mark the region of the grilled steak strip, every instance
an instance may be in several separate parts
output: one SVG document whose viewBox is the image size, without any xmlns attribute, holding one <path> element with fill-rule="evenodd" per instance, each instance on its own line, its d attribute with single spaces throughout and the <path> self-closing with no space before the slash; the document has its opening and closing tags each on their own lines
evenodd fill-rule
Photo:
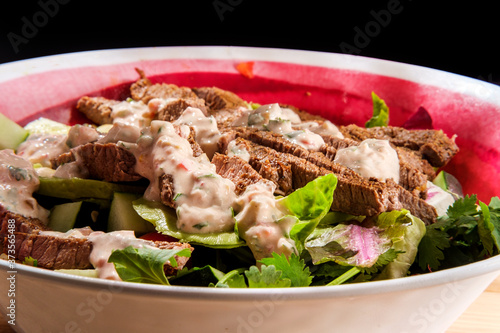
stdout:
<svg viewBox="0 0 500 333">
<path fill-rule="evenodd" d="M 303 158 L 287 153 L 279 152 L 271 148 L 263 146 L 242 138 L 236 138 L 236 145 L 245 149 L 250 155 L 250 165 L 259 171 L 259 161 L 266 159 L 274 163 L 280 163 L 289 167 L 291 172 L 291 181 L 292 190 L 281 188 L 285 195 L 296 189 L 304 186 L 310 181 L 332 172 L 337 176 L 338 182 L 334 195 L 332 206 L 332 211 L 339 211 L 354 215 L 372 216 L 383 212 L 405 208 L 409 209 L 414 215 L 420 217 L 425 223 L 434 223 L 437 217 L 436 209 L 406 190 L 391 180 L 384 183 L 376 180 L 363 178 L 350 169 L 340 166 L 331 170 L 317 165 Z M 265 178 L 270 179 L 268 175 L 258 172 Z"/>
<path fill-rule="evenodd" d="M 399 127 L 390 127 L 392 126 L 382 127 L 364 128 L 354 125 L 349 125 L 338 128 L 345 137 L 358 141 L 362 141 L 369 138 L 382 139 L 387 139 L 392 144 L 399 147 L 405 147 L 418 152 L 421 156 L 429 161 L 432 166 L 439 167 L 446 165 L 459 150 L 453 139 L 448 138 L 442 131 L 432 130 L 409 130 Z"/>
<path fill-rule="evenodd" d="M 39 220 L 34 218 L 29 218 L 4 210 L 0 211 L 0 251 L 6 254 L 8 253 L 9 235 L 14 235 L 15 243 L 15 259 L 22 261 L 29 257 L 37 260 L 37 267 L 52 269 L 88 269 L 93 267 L 90 261 L 90 255 L 93 249 L 92 242 L 86 238 L 60 237 L 57 233 L 51 234 L 41 234 L 42 231 L 49 231 L 47 227 Z M 189 244 L 184 243 L 161 241 L 155 241 L 150 244 L 160 249 L 165 249 L 192 248 Z M 168 261 L 165 265 L 164 269 L 167 275 L 174 275 L 176 271 L 182 269 L 187 262 L 189 258 L 185 257 L 176 257 L 177 263 L 177 267 L 172 267 Z M 14 221 L 14 229 L 9 221 Z"/>
<path fill-rule="evenodd" d="M 86 117 L 95 123 L 101 125 L 106 124 L 110 124 L 113 122 L 111 116 L 112 111 L 112 107 L 120 102 L 115 100 L 111 100 L 103 97 L 94 97 L 84 96 L 79 99 L 76 106 L 77 110 L 81 112 L 86 115 Z"/>
<path fill-rule="evenodd" d="M 216 167 L 216 172 L 223 177 L 232 181 L 235 185 L 235 193 L 238 195 L 242 194 L 245 190 L 247 186 L 260 182 L 268 182 L 269 180 L 265 179 L 244 160 L 236 156 L 231 157 L 222 154 L 216 153 L 211 161 Z"/>
<path fill-rule="evenodd" d="M 360 145 L 357 141 L 332 137 L 324 137 L 326 143 L 321 147 L 320 152 L 312 152 L 301 146 L 293 143 L 286 139 L 280 134 L 244 127 L 233 127 L 231 128 L 222 129 L 225 137 L 220 141 L 223 145 L 227 144 L 233 139 L 237 137 L 242 137 L 258 144 L 272 148 L 280 152 L 288 153 L 305 159 L 321 167 L 331 170 L 336 174 L 344 172 L 346 168 L 333 162 L 337 149 L 347 148 L 345 147 Z M 411 155 L 401 148 L 396 147 L 399 156 L 405 157 L 400 160 L 400 185 L 417 195 L 420 195 L 425 198 L 426 189 L 428 177 L 419 169 L 423 168 L 420 163 L 421 159 L 415 155 Z M 433 172 L 433 168 L 429 166 L 430 170 Z M 225 151 L 225 146 L 221 148 Z M 426 165 L 423 161 L 422 165 Z"/>
<path fill-rule="evenodd" d="M 74 162 L 80 164 L 88 173 L 88 178 L 96 179 L 111 182 L 135 181 L 142 178 L 134 169 L 136 162 L 134 155 L 130 152 L 114 143 L 108 143 L 104 144 L 96 143 L 88 143 L 71 149 L 70 152 L 61 155 L 52 161 L 52 168 L 55 169 L 64 164 Z"/>
<path fill-rule="evenodd" d="M 162 98 L 166 99 L 171 98 L 196 99 L 197 97 L 195 93 L 191 89 L 187 87 L 180 87 L 174 84 L 152 84 L 150 80 L 147 78 L 142 70 L 136 69 L 140 76 L 138 80 L 131 85 L 130 89 L 131 97 L 135 100 L 144 102 L 146 105 L 152 98 Z"/>
</svg>

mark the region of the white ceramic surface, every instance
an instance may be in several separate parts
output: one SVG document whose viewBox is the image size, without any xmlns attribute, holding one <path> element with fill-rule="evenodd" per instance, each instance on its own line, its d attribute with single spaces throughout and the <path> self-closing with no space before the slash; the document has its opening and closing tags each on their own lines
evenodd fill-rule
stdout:
<svg viewBox="0 0 500 333">
<path fill-rule="evenodd" d="M 10 268 L 6 261 L 0 260 L 0 312 L 7 314 L 10 300 L 15 299 L 16 330 L 22 332 L 296 332 L 443 332 L 500 273 L 500 256 L 472 264 L 429 274 L 388 281 L 369 282 L 364 284 L 286 289 L 255 289 L 251 290 L 156 286 L 135 284 L 71 276 L 18 264 Z M 28 60 L 0 66 L 0 111 L 19 122 L 50 107 L 73 101 L 82 95 L 112 86 L 134 81 L 138 77 L 133 68 L 139 64 L 151 76 L 172 72 L 180 73 L 185 83 L 191 74 L 211 71 L 234 77 L 238 75 L 233 64 L 243 61 L 255 61 L 255 77 L 283 82 L 295 86 L 317 87 L 324 89 L 345 90 L 345 100 L 359 91 L 360 96 L 373 89 L 369 84 L 361 85 L 356 73 L 368 76 L 384 94 L 395 93 L 399 99 L 387 99 L 397 112 L 408 115 L 418 104 L 426 102 L 437 122 L 447 133 L 457 129 L 452 121 L 440 116 L 440 96 L 454 97 L 453 104 L 459 110 L 479 113 L 485 104 L 483 115 L 492 127 L 497 125 L 500 112 L 500 89 L 493 85 L 456 75 L 410 65 L 352 56 L 312 52 L 270 49 L 223 47 L 181 47 L 177 48 L 156 48 L 87 52 Z M 231 80 L 237 92 L 265 101 L 278 96 L 245 91 L 246 78 Z M 287 74 L 287 64 L 299 64 L 302 72 L 297 75 Z M 309 65 L 313 71 L 324 69 L 325 77 L 308 78 Z M 498 130 L 485 141 L 485 148 L 493 145 L 500 135 Z M 498 171 L 498 160 L 490 159 L 482 162 Z M 400 100 L 401 96 L 411 96 L 412 92 L 422 99 L 417 101 Z M 48 113 L 69 121 L 64 112 L 59 109 Z M 286 94 L 278 95 L 306 104 L 308 100 Z M 347 73 L 346 78 L 328 75 L 330 68 L 336 73 Z M 406 92 L 397 89 L 410 86 L 423 89 Z M 458 128 L 465 139 L 470 140 L 463 126 Z M 275 63 L 281 63 L 280 71 L 271 71 Z M 15 286 L 15 297 L 8 296 L 8 290 Z M 358 116 L 346 107 L 351 118 Z M 22 85 L 29 93 L 18 90 Z M 405 118 L 395 115 L 396 122 Z M 490 192 L 499 189 L 491 186 Z"/>
</svg>

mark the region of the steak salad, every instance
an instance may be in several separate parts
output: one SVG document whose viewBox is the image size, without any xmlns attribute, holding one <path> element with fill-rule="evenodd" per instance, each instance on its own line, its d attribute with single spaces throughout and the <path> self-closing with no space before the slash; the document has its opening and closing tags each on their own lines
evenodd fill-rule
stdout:
<svg viewBox="0 0 500 333">
<path fill-rule="evenodd" d="M 69 126 L 42 117 L 22 127 L 2 117 L 3 126 L 10 126 L 16 139 L 0 137 L 0 245 L 4 258 L 47 269 L 107 279 L 156 284 L 232 288 L 291 287 L 334 285 L 404 277 L 462 265 L 499 254 L 500 246 L 500 201 L 497 196 L 488 203 L 479 202 L 475 195 L 463 195 L 458 181 L 442 169 L 459 150 L 453 137 L 433 128 L 417 129 L 389 126 L 389 107 L 373 92 L 373 117 L 363 125 L 336 126 L 328 120 L 287 105 L 276 103 L 261 105 L 245 101 L 234 93 L 214 87 L 187 88 L 165 83 L 154 84 L 138 69 L 140 78 L 130 86 L 130 97 L 125 100 L 113 100 L 98 96 L 83 96 L 75 107 L 88 118 L 88 123 Z"/>
</svg>

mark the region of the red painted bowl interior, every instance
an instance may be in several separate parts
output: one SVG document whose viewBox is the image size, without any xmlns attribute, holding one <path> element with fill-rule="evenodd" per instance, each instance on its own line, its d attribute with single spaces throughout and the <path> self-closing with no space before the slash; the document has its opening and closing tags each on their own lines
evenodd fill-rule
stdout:
<svg viewBox="0 0 500 333">
<path fill-rule="evenodd" d="M 130 84 L 138 77 L 133 68 L 138 67 L 144 70 L 153 83 L 162 82 L 191 87 L 215 86 L 235 92 L 245 100 L 263 104 L 276 102 L 289 104 L 325 117 L 339 125 L 354 123 L 362 126 L 371 116 L 372 110 L 371 91 L 385 100 L 390 109 L 390 125 L 401 126 L 421 105 L 430 113 L 435 128 L 441 129 L 450 136 L 455 135 L 460 151 L 451 163 L 446 166 L 445 170 L 455 175 L 461 182 L 466 194 L 477 194 L 480 200 L 489 202 L 490 197 L 500 195 L 500 156 L 497 141 L 500 129 L 494 124 L 500 113 L 500 106 L 485 103 L 472 97 L 438 88 L 391 77 L 346 70 L 275 62 L 254 62 L 254 77 L 250 79 L 229 68 L 234 68 L 234 61 L 224 60 L 211 60 L 189 61 L 189 67 L 184 60 L 158 60 L 108 66 L 65 69 L 26 76 L 0 83 L 0 111 L 23 125 L 41 116 L 72 124 L 88 122 L 75 108 L 76 101 L 83 95 L 100 96 L 116 99 L 128 98 Z"/>
</svg>

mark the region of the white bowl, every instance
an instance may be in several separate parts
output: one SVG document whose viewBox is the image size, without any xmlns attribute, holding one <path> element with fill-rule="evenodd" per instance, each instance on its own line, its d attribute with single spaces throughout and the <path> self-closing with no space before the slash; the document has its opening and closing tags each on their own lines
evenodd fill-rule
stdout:
<svg viewBox="0 0 500 333">
<path fill-rule="evenodd" d="M 458 75 L 411 65 L 355 56 L 295 50 L 231 47 L 162 47 L 85 52 L 40 58 L 0 65 L 0 110 L 12 119 L 23 124 L 42 115 L 69 123 L 83 121 L 73 109 L 76 99 L 87 94 L 119 97 L 138 76 L 134 68 L 141 68 L 153 82 L 163 80 L 180 85 L 193 86 L 217 86 L 234 91 L 247 100 L 262 103 L 279 102 L 291 104 L 328 117 L 338 124 L 363 122 L 371 116 L 371 91 L 375 92 L 387 102 L 391 111 L 391 125 L 401 125 L 420 106 L 424 106 L 432 116 L 434 125 L 450 135 L 456 134 L 461 151 L 447 169 L 459 178 L 466 193 L 476 193 L 483 202 L 500 193 L 500 153 L 496 143 L 500 141 L 500 87 Z M 18 264 L 11 268 L 6 261 L 0 260 L 2 275 L 0 282 L 0 311 L 9 315 L 8 306 L 14 299 L 16 324 L 13 328 L 21 332 L 143 332 L 151 331 L 199 332 L 360 332 L 444 332 L 500 273 L 500 256 L 460 267 L 401 279 L 338 286 L 279 289 L 222 289 L 187 287 L 171 287 L 128 283 L 72 276 Z M 243 76 L 235 68 L 242 61 L 254 61 L 253 79 Z M 8 289 L 14 289 L 15 297 L 7 293 Z"/>
</svg>

